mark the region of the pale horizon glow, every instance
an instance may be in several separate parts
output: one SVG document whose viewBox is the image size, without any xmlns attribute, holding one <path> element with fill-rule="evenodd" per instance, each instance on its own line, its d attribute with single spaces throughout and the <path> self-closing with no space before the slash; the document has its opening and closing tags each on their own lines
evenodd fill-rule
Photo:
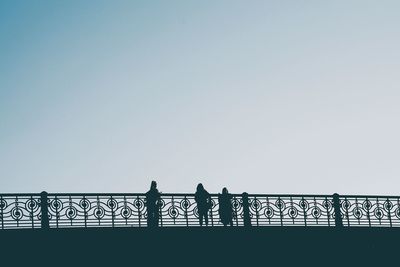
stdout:
<svg viewBox="0 0 400 267">
<path fill-rule="evenodd" d="M 399 195 L 400 181 L 400 30 L 400 1 L 225 1 L 1 1 L 0 6 L 0 192 L 143 192 L 149 189 L 151 180 L 155 179 L 161 192 L 193 192 L 200 181 L 209 192 L 220 192 L 225 185 L 230 192 L 239 193 L 246 191 L 250 193 L 386 194 Z"/>
</svg>

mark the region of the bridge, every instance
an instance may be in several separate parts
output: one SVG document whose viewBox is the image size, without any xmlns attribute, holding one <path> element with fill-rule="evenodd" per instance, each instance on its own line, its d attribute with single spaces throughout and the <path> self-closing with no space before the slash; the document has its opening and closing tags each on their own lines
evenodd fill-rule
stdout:
<svg viewBox="0 0 400 267">
<path fill-rule="evenodd" d="M 245 226 L 244 217 L 250 218 L 251 227 L 272 226 L 297 226 L 352 227 L 400 227 L 400 201 L 398 196 L 338 195 L 289 195 L 267 194 L 249 194 L 245 200 L 243 194 L 231 194 L 231 201 L 233 213 L 233 225 L 238 227 Z M 2 230 L 11 229 L 61 228 L 124 227 L 147 227 L 146 195 L 142 193 L 51 193 L 43 192 L 27 194 L 0 194 L 0 224 Z M 163 193 L 160 198 L 159 227 L 192 227 L 199 226 L 199 216 L 194 194 L 186 193 Z M 215 227 L 222 226 L 219 217 L 218 194 L 211 194 L 211 207 L 208 213 L 209 221 L 209 226 Z"/>
<path fill-rule="evenodd" d="M 147 225 L 146 195 L 141 193 L 42 193 L 27 194 L 0 194 L 0 266 L 54 265 L 79 266 L 135 266 L 188 265 L 211 266 L 220 265 L 249 266 L 253 265 L 268 266 L 373 266 L 398 265 L 400 261 L 397 256 L 400 237 L 400 211 L 399 196 L 333 195 L 296 195 L 250 194 L 246 198 L 241 194 L 232 194 L 233 227 L 223 227 L 219 219 L 219 209 L 218 194 L 211 194 L 212 205 L 209 211 L 209 227 L 199 227 L 199 216 L 194 194 L 176 193 L 161 194 L 159 212 L 159 227 L 150 229 Z M 251 226 L 244 223 L 245 216 L 250 217 Z"/>
</svg>

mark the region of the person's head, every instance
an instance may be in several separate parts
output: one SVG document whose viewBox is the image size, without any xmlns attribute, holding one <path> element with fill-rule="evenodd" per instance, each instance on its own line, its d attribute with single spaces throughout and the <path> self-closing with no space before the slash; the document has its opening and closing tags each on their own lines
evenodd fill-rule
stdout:
<svg viewBox="0 0 400 267">
<path fill-rule="evenodd" d="M 226 187 L 225 186 L 222 190 L 222 194 L 228 194 L 228 191 Z"/>
<path fill-rule="evenodd" d="M 153 190 L 157 188 L 157 184 L 156 181 L 152 181 L 151 184 L 151 185 L 150 189 Z"/>
<path fill-rule="evenodd" d="M 202 184 L 203 183 L 199 183 L 197 186 L 197 191 L 201 191 L 205 189 L 204 188 Z"/>
<path fill-rule="evenodd" d="M 248 199 L 248 193 L 247 192 L 243 192 L 242 194 L 242 198 L 247 199 Z"/>
</svg>

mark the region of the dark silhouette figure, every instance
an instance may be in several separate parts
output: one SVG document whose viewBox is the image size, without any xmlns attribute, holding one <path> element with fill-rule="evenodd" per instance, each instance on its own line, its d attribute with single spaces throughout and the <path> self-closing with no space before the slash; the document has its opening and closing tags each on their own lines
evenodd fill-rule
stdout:
<svg viewBox="0 0 400 267">
<path fill-rule="evenodd" d="M 228 192 L 227 188 L 223 188 L 222 192 L 223 193 L 218 195 L 219 203 L 219 213 L 220 219 L 223 225 L 226 226 L 228 225 L 233 226 L 233 213 L 232 204 L 231 199 L 232 201 L 232 195 Z"/>
<path fill-rule="evenodd" d="M 340 209 L 341 205 L 340 201 L 339 196 L 336 192 L 333 196 L 333 205 L 335 217 L 335 226 L 338 227 L 343 227 L 343 223 L 342 218 L 341 211 Z"/>
<path fill-rule="evenodd" d="M 243 192 L 242 195 L 242 200 L 243 214 L 244 226 L 246 227 L 250 227 L 251 225 L 251 220 L 249 207 L 249 203 L 248 194 L 247 192 Z"/>
<path fill-rule="evenodd" d="M 146 194 L 147 217 L 147 223 L 148 227 L 155 228 L 153 227 L 158 227 L 159 215 L 160 203 L 161 205 L 160 198 L 160 194 L 157 188 L 157 183 L 154 181 L 152 181 L 150 189 Z"/>
<path fill-rule="evenodd" d="M 49 229 L 49 224 L 48 207 L 48 193 L 44 191 L 42 192 L 41 193 L 41 228 L 44 229 Z"/>
<path fill-rule="evenodd" d="M 206 191 L 201 183 L 199 183 L 196 190 L 195 196 L 195 200 L 197 204 L 197 210 L 198 208 L 200 226 L 204 225 L 203 224 L 203 218 L 204 220 L 206 225 L 208 225 L 208 211 L 212 206 L 211 198 L 210 194 Z"/>
</svg>

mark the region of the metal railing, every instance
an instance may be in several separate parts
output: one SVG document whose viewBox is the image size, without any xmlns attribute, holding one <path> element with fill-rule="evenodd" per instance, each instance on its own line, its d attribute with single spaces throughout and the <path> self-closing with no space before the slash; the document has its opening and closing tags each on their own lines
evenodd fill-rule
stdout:
<svg viewBox="0 0 400 267">
<path fill-rule="evenodd" d="M 232 194 L 233 226 L 312 226 L 345 227 L 361 226 L 372 227 L 400 227 L 400 198 L 393 196 L 381 196 L 319 195 L 283 195 L 249 194 L 247 198 L 239 194 Z M 42 228 L 117 227 L 147 227 L 146 194 L 136 194 L 132 193 L 122 194 L 93 194 L 79 193 L 69 194 L 50 194 L 43 192 L 39 194 L 0 194 L 0 229 Z M 194 194 L 161 194 L 158 226 L 163 227 L 182 227 L 199 226 L 199 216 Z M 222 226 L 219 215 L 218 194 L 211 194 L 212 206 L 208 213 L 208 226 Z"/>
</svg>

